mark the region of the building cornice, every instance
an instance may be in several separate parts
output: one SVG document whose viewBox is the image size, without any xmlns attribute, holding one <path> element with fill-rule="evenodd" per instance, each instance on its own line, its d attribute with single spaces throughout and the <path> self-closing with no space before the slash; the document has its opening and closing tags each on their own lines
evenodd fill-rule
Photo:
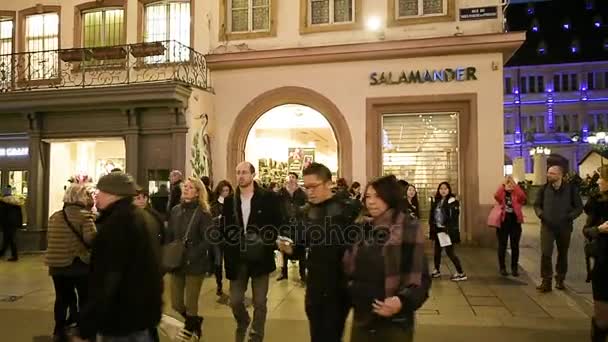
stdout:
<svg viewBox="0 0 608 342">
<path fill-rule="evenodd" d="M 505 63 L 525 41 L 525 32 L 502 33 L 431 38 L 372 42 L 336 45 L 265 50 L 250 50 L 246 51 L 211 54 L 206 56 L 208 66 L 210 70 L 223 70 L 290 65 L 294 65 L 389 59 L 472 54 L 487 53 L 502 53 Z"/>
<path fill-rule="evenodd" d="M 134 84 L 130 85 L 77 89 L 60 89 L 25 91 L 5 93 L 0 95 L 0 113 L 11 113 L 27 111 L 33 111 L 48 112 L 66 110 L 73 110 L 77 108 L 89 107 L 113 109 L 123 107 L 152 107 L 156 106 L 179 105 L 186 108 L 192 89 L 178 82 L 160 82 L 158 83 Z"/>
</svg>

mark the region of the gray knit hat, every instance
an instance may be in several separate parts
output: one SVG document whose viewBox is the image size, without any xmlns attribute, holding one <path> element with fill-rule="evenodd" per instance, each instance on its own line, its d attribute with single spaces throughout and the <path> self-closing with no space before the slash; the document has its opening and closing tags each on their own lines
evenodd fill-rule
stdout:
<svg viewBox="0 0 608 342">
<path fill-rule="evenodd" d="M 123 197 L 136 196 L 137 192 L 137 187 L 133 177 L 128 174 L 121 172 L 112 172 L 100 178 L 97 184 L 97 190 L 110 194 Z"/>
</svg>

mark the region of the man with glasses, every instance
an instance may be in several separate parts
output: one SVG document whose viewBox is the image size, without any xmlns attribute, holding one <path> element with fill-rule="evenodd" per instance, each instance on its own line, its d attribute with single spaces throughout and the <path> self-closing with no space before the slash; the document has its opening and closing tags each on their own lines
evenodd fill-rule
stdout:
<svg viewBox="0 0 608 342">
<path fill-rule="evenodd" d="M 341 342 L 349 307 L 348 303 L 346 278 L 342 267 L 342 259 L 346 246 L 346 231 L 353 223 L 358 214 L 358 210 L 348 201 L 335 196 L 332 190 L 331 171 L 324 164 L 313 163 L 303 171 L 304 186 L 308 197 L 308 204 L 303 208 L 302 217 L 305 233 L 301 239 L 295 239 L 296 245 L 303 244 L 309 248 L 307 264 L 308 271 L 305 301 L 305 307 L 309 322 L 311 342 Z M 288 254 L 294 250 L 287 242 L 279 242 L 279 249 Z"/>
</svg>

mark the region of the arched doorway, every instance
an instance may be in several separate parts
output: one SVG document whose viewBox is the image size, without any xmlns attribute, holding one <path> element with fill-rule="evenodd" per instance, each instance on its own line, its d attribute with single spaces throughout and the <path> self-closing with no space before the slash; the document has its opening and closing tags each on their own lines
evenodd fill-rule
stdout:
<svg viewBox="0 0 608 342">
<path fill-rule="evenodd" d="M 248 103 L 235 119 L 228 138 L 229 143 L 227 147 L 227 171 L 230 179 L 234 179 L 234 170 L 239 162 L 245 160 L 247 140 L 251 130 L 259 119 L 266 113 L 273 109 L 283 105 L 299 105 L 307 107 L 321 114 L 330 126 L 335 136 L 337 160 L 337 175 L 351 181 L 352 177 L 352 140 L 349 128 L 344 117 L 333 103 L 322 95 L 310 89 L 299 87 L 282 87 L 263 93 Z M 249 160 L 256 165 L 257 161 Z"/>
<path fill-rule="evenodd" d="M 323 115 L 310 107 L 296 104 L 285 104 L 273 108 L 261 116 L 249 131 L 245 148 L 245 159 L 257 166 L 259 182 L 266 185 L 272 182 L 283 184 L 289 172 L 295 172 L 301 178 L 301 171 L 312 162 L 319 162 L 327 166 L 336 178 L 338 169 L 337 142 L 332 127 Z"/>
</svg>

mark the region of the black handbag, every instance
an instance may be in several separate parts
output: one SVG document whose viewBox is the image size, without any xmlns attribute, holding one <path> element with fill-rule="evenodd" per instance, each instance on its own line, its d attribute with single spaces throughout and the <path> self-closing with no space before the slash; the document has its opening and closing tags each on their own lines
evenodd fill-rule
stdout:
<svg viewBox="0 0 608 342">
<path fill-rule="evenodd" d="M 187 240 L 194 220 L 198 213 L 198 208 L 192 215 L 188 224 L 187 229 L 183 238 L 179 240 L 175 240 L 169 243 L 162 247 L 162 265 L 163 269 L 169 272 L 175 271 L 183 265 L 184 261 Z"/>
<path fill-rule="evenodd" d="M 242 246 L 241 256 L 245 261 L 255 263 L 263 260 L 265 248 L 264 244 L 260 236 L 259 232 L 249 230 L 245 227 L 244 222 L 240 216 L 237 207 L 237 199 L 240 194 L 236 193 L 233 199 L 233 213 L 235 217 L 236 222 L 242 225 L 244 231 L 243 233 L 244 243 Z"/>
</svg>

